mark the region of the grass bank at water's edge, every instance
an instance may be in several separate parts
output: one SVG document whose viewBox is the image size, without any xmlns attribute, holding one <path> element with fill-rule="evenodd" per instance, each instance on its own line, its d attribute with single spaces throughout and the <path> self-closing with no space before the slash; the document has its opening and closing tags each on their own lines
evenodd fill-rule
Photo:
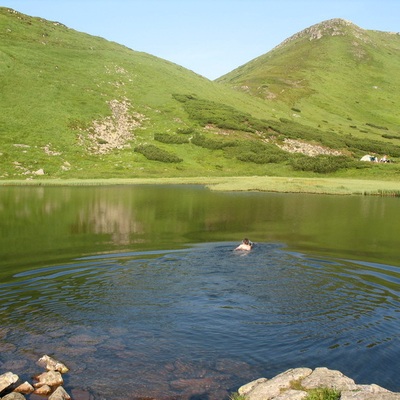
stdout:
<svg viewBox="0 0 400 400">
<path fill-rule="evenodd" d="M 328 194 L 339 195 L 368 195 L 391 196 L 400 197 L 400 182 L 396 181 L 367 180 L 355 179 L 331 178 L 309 178 L 287 177 L 274 177 L 262 176 L 240 177 L 188 177 L 154 178 L 110 179 L 79 179 L 63 180 L 59 179 L 33 180 L 10 180 L 0 181 L 0 186 L 80 186 L 113 185 L 174 184 L 183 184 L 202 185 L 212 190 L 225 191 L 254 191 L 263 192 L 296 193 Z"/>
</svg>

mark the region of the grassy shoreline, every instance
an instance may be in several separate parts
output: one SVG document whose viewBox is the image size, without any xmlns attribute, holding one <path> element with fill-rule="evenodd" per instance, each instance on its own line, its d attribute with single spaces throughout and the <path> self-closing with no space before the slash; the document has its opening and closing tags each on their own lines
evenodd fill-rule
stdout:
<svg viewBox="0 0 400 400">
<path fill-rule="evenodd" d="M 166 185 L 203 185 L 211 190 L 222 191 L 242 191 L 265 192 L 290 193 L 328 194 L 335 195 L 367 195 L 390 196 L 400 197 L 400 182 L 394 181 L 369 180 L 337 178 L 308 178 L 286 177 L 252 176 L 237 176 L 233 177 L 180 177 L 146 178 L 114 179 L 73 179 L 69 180 L 55 179 L 15 180 L 8 180 L 0 181 L 0 186 L 96 186 L 161 184 Z"/>
</svg>

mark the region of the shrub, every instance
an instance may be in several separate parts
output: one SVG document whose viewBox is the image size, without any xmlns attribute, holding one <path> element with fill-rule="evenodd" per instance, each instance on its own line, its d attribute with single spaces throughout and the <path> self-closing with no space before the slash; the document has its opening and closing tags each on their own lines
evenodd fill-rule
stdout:
<svg viewBox="0 0 400 400">
<path fill-rule="evenodd" d="M 207 138 L 203 135 L 199 134 L 197 134 L 192 138 L 191 143 L 197 146 L 213 150 L 219 150 L 227 147 L 231 147 L 236 146 L 236 142 L 232 141 L 224 141 Z"/>
<path fill-rule="evenodd" d="M 288 157 L 287 153 L 276 146 L 271 144 L 251 143 L 246 146 L 245 150 L 241 150 L 240 154 L 237 155 L 237 159 L 244 162 L 250 162 L 258 164 L 279 163 L 285 161 Z"/>
<path fill-rule="evenodd" d="M 283 155 L 275 153 L 255 153 L 249 152 L 238 156 L 237 159 L 244 162 L 250 162 L 258 164 L 277 163 L 283 162 L 286 159 Z"/>
<path fill-rule="evenodd" d="M 311 157 L 302 155 L 301 156 L 293 157 L 291 160 L 291 165 L 294 170 L 302 171 L 306 171 L 320 173 L 331 173 L 343 168 L 347 168 L 351 164 L 351 160 L 346 157 L 342 156 L 338 156 L 320 155 L 315 157 Z"/>
<path fill-rule="evenodd" d="M 178 128 L 176 132 L 176 133 L 181 134 L 186 134 L 186 135 L 190 134 L 194 134 L 195 132 L 195 128 L 191 127 L 186 127 L 188 128 Z"/>
<path fill-rule="evenodd" d="M 149 144 L 144 144 L 136 147 L 134 151 L 143 155 L 149 160 L 158 161 L 166 163 L 178 163 L 184 161 L 175 155 L 168 152 L 153 145 Z"/>
<path fill-rule="evenodd" d="M 171 144 L 182 144 L 189 143 L 189 139 L 186 137 L 184 137 L 176 135 L 159 133 L 155 133 L 154 136 L 154 140 L 164 143 Z"/>
<path fill-rule="evenodd" d="M 232 107 L 225 104 L 198 98 L 192 95 L 188 95 L 174 94 L 173 97 L 178 101 L 184 104 L 184 108 L 191 119 L 197 121 L 202 126 L 212 124 L 222 129 L 228 129 L 253 132 L 256 130 L 251 125 L 251 121 L 256 120 L 249 114 L 244 113 Z"/>
<path fill-rule="evenodd" d="M 363 138 L 356 138 L 352 136 L 346 136 L 343 140 L 348 149 L 352 151 L 362 150 L 363 152 L 370 153 L 370 152 L 378 154 L 389 154 L 393 157 L 400 157 L 400 148 L 392 143 L 385 143 L 380 141 L 367 139 Z"/>
<path fill-rule="evenodd" d="M 318 389 L 314 389 L 310 390 L 304 400 L 339 400 L 341 396 L 341 394 L 338 390 L 330 388 L 316 388 Z"/>
<path fill-rule="evenodd" d="M 229 396 L 229 400 L 246 400 L 246 397 L 237 393 L 233 393 Z"/>
<path fill-rule="evenodd" d="M 397 135 L 383 134 L 382 137 L 388 139 L 400 139 L 400 136 Z"/>
<path fill-rule="evenodd" d="M 388 130 L 388 128 L 383 126 L 376 125 L 372 123 L 366 123 L 366 125 L 374 128 L 384 130 Z"/>
<path fill-rule="evenodd" d="M 198 98 L 195 95 L 191 94 L 172 94 L 172 97 L 176 100 L 180 102 L 184 103 L 189 100 L 196 99 Z"/>
</svg>

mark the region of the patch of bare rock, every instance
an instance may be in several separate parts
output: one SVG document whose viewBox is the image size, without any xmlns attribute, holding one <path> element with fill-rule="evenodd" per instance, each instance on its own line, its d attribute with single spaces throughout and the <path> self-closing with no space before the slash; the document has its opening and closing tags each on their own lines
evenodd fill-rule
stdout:
<svg viewBox="0 0 400 400">
<path fill-rule="evenodd" d="M 336 389 L 341 393 L 340 400 L 400 400 L 400 393 L 392 392 L 375 384 L 365 385 L 356 384 L 354 380 L 346 376 L 339 371 L 329 369 L 324 367 L 320 367 L 313 370 L 309 368 L 300 368 L 290 369 L 278 375 L 271 379 L 261 378 L 240 387 L 238 392 L 248 400 L 301 400 L 305 398 L 308 390 L 322 388 Z"/>
<path fill-rule="evenodd" d="M 115 149 L 122 149 L 129 146 L 129 141 L 134 139 L 133 130 L 141 126 L 142 122 L 146 119 L 144 115 L 136 112 L 130 112 L 131 104 L 126 98 L 120 101 L 115 99 L 108 102 L 111 111 L 111 115 L 101 120 L 94 120 L 91 127 L 83 134 L 78 137 L 80 143 L 86 147 L 91 154 L 106 154 Z"/>
<path fill-rule="evenodd" d="M 343 154 L 342 152 L 325 147 L 320 145 L 314 144 L 299 140 L 291 139 L 286 138 L 282 144 L 276 144 L 283 150 L 292 153 L 300 153 L 304 154 L 308 156 L 314 157 L 318 155 L 328 155 L 339 156 Z"/>
</svg>

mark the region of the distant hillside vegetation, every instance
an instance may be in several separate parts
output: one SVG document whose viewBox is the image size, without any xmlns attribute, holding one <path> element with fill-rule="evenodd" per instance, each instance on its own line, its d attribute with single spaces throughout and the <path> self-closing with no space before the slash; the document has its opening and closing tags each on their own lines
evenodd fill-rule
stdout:
<svg viewBox="0 0 400 400">
<path fill-rule="evenodd" d="M 400 35 L 396 33 L 389 33 L 362 29 L 350 22 L 342 19 L 333 19 L 312 26 L 292 36 L 271 51 L 253 60 L 218 79 L 218 82 L 226 84 L 233 88 L 263 99 L 270 105 L 283 103 L 291 108 L 292 112 L 289 118 L 300 123 L 317 125 L 324 129 L 331 129 L 343 133 L 351 133 L 358 137 L 366 137 L 380 140 L 386 137 L 397 140 L 399 135 L 400 115 L 397 110 L 400 97 Z"/>
<path fill-rule="evenodd" d="M 393 159 L 400 157 L 399 147 L 398 116 L 395 112 L 397 76 L 389 77 L 399 61 L 396 35 L 365 31 L 341 20 L 320 26 L 321 35 L 316 27 L 309 28 L 316 38 L 310 40 L 311 31 L 298 34 L 268 54 L 257 59 L 214 82 L 171 62 L 105 40 L 72 30 L 60 23 L 31 17 L 7 8 L 0 8 L 0 80 L 1 84 L 0 155 L 0 179 L 97 178 L 153 176 L 270 175 L 293 175 L 332 174 L 391 177 L 397 174 L 397 163 L 383 166 L 358 161 L 364 153 L 386 154 Z M 336 26 L 351 33 L 332 35 Z M 353 71 L 357 62 L 360 74 Z M 323 57 L 315 54 L 324 50 Z"/>
</svg>

